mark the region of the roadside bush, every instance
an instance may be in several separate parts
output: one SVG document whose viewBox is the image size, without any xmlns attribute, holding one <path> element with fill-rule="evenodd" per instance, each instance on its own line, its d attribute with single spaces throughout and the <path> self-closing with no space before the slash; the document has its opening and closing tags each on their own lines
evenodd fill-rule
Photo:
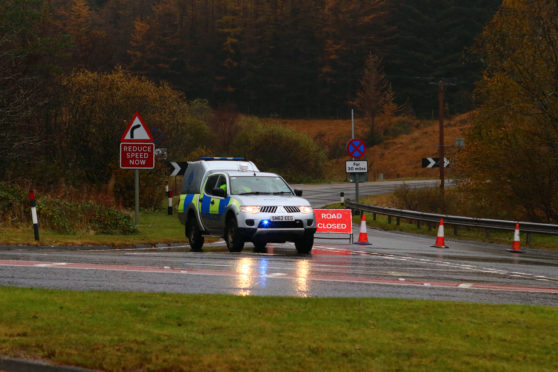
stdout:
<svg viewBox="0 0 558 372">
<path fill-rule="evenodd" d="M 151 170 L 140 170 L 140 174 L 139 178 L 140 184 L 140 207 L 144 209 L 157 210 L 162 208 L 162 203 L 166 196 L 164 186 L 165 180 L 167 179 L 165 174 L 166 170 L 161 163 L 157 163 L 155 168 Z M 135 208 L 135 175 L 133 170 L 121 169 L 117 169 L 115 173 L 114 197 L 118 204 L 126 208 L 131 209 Z"/>
<path fill-rule="evenodd" d="M 137 230 L 130 216 L 118 210 L 89 202 L 72 202 L 56 199 L 46 196 L 38 196 L 37 201 L 37 211 L 40 226 L 57 232 L 70 234 L 79 231 L 86 231 L 107 234 L 134 234 Z M 0 182 L 0 212 L 3 217 L 0 223 L 7 226 L 25 223 L 31 223 L 31 216 L 28 196 L 24 190 L 19 187 Z"/>
<path fill-rule="evenodd" d="M 439 187 L 429 188 L 414 189 L 405 184 L 395 190 L 393 195 L 396 208 L 434 213 L 455 214 L 459 214 L 459 206 L 463 204 L 459 202 L 461 196 L 454 190 L 446 190 L 443 196 Z"/>
<path fill-rule="evenodd" d="M 443 198 L 439 187 L 429 188 L 414 189 L 404 185 L 395 190 L 393 197 L 393 206 L 396 208 L 435 213 L 481 218 L 510 219 L 517 220 L 517 216 L 506 211 L 493 204 L 490 200 L 478 194 L 474 194 L 462 186 L 447 188 L 446 187 Z"/>
<path fill-rule="evenodd" d="M 310 137 L 297 131 L 279 126 L 264 126 L 255 118 L 244 118 L 240 123 L 241 129 L 234 139 L 231 148 L 238 150 L 238 155 L 243 156 L 252 161 L 263 171 L 267 171 L 277 173 L 284 177 L 287 181 L 295 183 L 313 181 L 323 178 L 326 157 Z"/>
<path fill-rule="evenodd" d="M 30 217 L 29 213 L 26 213 L 26 208 L 29 204 L 27 193 L 22 189 L 16 186 L 8 184 L 9 183 L 0 182 L 0 214 L 2 218 L 0 222 L 7 225 L 15 224 L 29 221 Z"/>
</svg>

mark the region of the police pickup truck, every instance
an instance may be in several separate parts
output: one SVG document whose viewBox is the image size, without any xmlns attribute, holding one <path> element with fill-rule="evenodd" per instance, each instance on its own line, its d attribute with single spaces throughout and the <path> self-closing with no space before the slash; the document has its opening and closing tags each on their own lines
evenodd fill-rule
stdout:
<svg viewBox="0 0 558 372">
<path fill-rule="evenodd" d="M 260 172 L 254 163 L 240 158 L 210 158 L 202 157 L 199 161 L 189 162 L 182 182 L 178 214 L 180 222 L 185 225 L 185 234 L 193 251 L 201 251 L 204 241 L 204 235 L 209 235 L 223 237 L 230 252 L 241 252 L 246 242 L 253 242 L 256 252 L 264 251 L 267 243 L 293 241 L 298 253 L 305 254 L 310 253 L 312 249 L 316 225 L 314 212 L 309 202 L 301 197 L 302 191 L 293 189 L 277 174 L 264 172 Z"/>
</svg>

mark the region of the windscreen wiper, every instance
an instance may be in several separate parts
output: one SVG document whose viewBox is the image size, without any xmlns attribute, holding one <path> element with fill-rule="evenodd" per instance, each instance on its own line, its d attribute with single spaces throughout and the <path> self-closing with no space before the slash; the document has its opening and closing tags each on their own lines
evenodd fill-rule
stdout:
<svg viewBox="0 0 558 372">
<path fill-rule="evenodd" d="M 254 192 L 248 192 L 240 193 L 237 195 L 259 195 L 272 194 L 268 192 L 252 191 Z"/>
</svg>

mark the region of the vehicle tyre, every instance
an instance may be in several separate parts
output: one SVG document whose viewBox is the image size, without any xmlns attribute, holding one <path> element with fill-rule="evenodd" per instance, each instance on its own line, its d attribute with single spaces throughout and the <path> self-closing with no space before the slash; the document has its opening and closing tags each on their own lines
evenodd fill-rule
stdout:
<svg viewBox="0 0 558 372">
<path fill-rule="evenodd" d="M 267 242 L 263 241 L 254 241 L 254 252 L 259 253 L 265 253 L 266 251 L 266 246 Z"/>
<path fill-rule="evenodd" d="M 227 247 L 230 252 L 241 252 L 244 246 L 244 242 L 239 234 L 237 222 L 234 217 L 229 217 L 226 224 L 225 231 L 225 239 Z"/>
<path fill-rule="evenodd" d="M 202 247 L 204 243 L 204 238 L 198 225 L 194 217 L 193 216 L 188 218 L 185 231 L 192 251 L 197 252 L 202 252 Z"/>
<path fill-rule="evenodd" d="M 304 236 L 299 239 L 295 241 L 295 245 L 296 249 L 299 254 L 308 254 L 311 252 L 313 244 L 314 238 L 314 234 L 312 233 L 305 233 Z"/>
</svg>

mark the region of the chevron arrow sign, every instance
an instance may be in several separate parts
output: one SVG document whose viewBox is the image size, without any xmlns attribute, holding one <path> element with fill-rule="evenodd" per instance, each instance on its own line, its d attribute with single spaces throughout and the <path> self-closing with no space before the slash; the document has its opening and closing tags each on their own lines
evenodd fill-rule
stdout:
<svg viewBox="0 0 558 372">
<path fill-rule="evenodd" d="M 440 158 L 422 158 L 422 168 L 433 168 L 440 167 Z M 447 168 L 451 166 L 451 165 L 450 161 L 446 158 L 444 158 L 444 168 Z"/>
<path fill-rule="evenodd" d="M 187 162 L 168 162 L 168 165 L 171 170 L 171 172 L 170 177 L 175 176 L 184 175 L 187 168 L 188 164 Z"/>
</svg>

